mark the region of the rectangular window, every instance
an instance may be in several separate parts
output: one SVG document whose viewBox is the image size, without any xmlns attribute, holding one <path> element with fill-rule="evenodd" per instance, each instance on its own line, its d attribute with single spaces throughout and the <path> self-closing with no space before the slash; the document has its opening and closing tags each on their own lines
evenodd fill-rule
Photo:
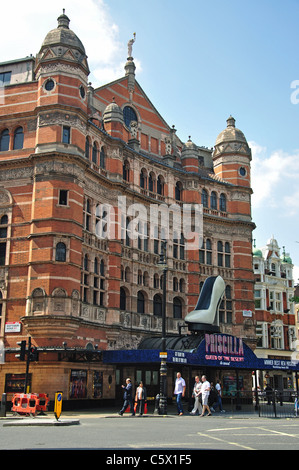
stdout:
<svg viewBox="0 0 299 470">
<path fill-rule="evenodd" d="M 62 142 L 66 144 L 69 144 L 70 142 L 70 127 L 66 126 L 63 126 Z"/>
<path fill-rule="evenodd" d="M 59 190 L 59 205 L 63 205 L 67 206 L 68 204 L 68 191 L 66 190 Z"/>
<path fill-rule="evenodd" d="M 0 73 L 0 87 L 2 87 L 9 84 L 11 79 L 11 71 L 7 72 L 4 72 Z"/>
</svg>

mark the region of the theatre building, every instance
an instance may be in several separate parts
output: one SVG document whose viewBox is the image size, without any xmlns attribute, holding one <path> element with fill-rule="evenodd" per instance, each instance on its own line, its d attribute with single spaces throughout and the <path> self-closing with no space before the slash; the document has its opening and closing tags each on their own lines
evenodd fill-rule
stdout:
<svg viewBox="0 0 299 470">
<path fill-rule="evenodd" d="M 256 345 L 256 324 L 254 304 L 254 277 L 252 263 L 252 236 L 250 163 L 251 151 L 244 135 L 236 126 L 235 119 L 230 115 L 215 139 L 214 148 L 209 148 L 188 138 L 181 140 L 174 126 L 166 123 L 137 80 L 131 40 L 122 78 L 95 89 L 88 81 L 90 71 L 84 46 L 70 27 L 70 20 L 63 11 L 41 45 L 37 44 L 37 55 L 0 63 L 0 100 L 0 330 L 1 358 L 0 393 L 23 392 L 26 363 L 15 357 L 21 347 L 16 343 L 27 340 L 36 349 L 29 368 L 28 390 L 38 393 L 48 393 L 52 401 L 57 390 L 63 392 L 64 401 L 73 404 L 87 400 L 100 403 L 118 397 L 120 383 L 130 374 L 134 381 L 143 379 L 151 394 L 158 392 L 159 364 L 152 360 L 153 340 L 161 336 L 163 289 L 163 272 L 159 267 L 161 240 L 166 238 L 161 226 L 152 231 L 150 219 L 145 217 L 134 228 L 132 207 L 135 203 L 145 208 L 147 215 L 152 207 L 176 205 L 182 211 L 187 204 L 202 207 L 203 238 L 194 249 L 187 249 L 183 224 L 175 228 L 172 223 L 167 241 L 166 312 L 166 333 L 171 340 L 169 358 L 175 358 L 168 372 L 170 396 L 176 370 L 190 364 L 183 355 L 200 346 L 200 335 L 188 331 L 183 318 L 195 307 L 202 285 L 207 277 L 220 275 L 225 283 L 225 292 L 219 311 L 220 335 L 237 338 L 237 343 L 254 353 Z M 227 374 L 230 384 L 236 384 L 235 366 L 214 363 L 208 374 L 212 380 Z M 251 388 L 251 366 L 241 374 L 244 388 Z M 198 362 L 191 373 L 207 371 L 211 362 Z M 225 354 L 217 349 L 217 355 L 244 357 L 233 353 Z M 216 355 L 209 350 L 206 355 Z"/>
</svg>

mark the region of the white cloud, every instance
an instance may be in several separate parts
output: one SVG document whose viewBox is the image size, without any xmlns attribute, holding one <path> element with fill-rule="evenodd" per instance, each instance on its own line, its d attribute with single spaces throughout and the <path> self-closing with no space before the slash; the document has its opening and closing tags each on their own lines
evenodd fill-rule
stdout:
<svg viewBox="0 0 299 470">
<path fill-rule="evenodd" d="M 1 51 L 1 61 L 17 59 L 31 54 L 36 55 L 47 33 L 57 27 L 57 18 L 62 12 L 62 7 L 65 8 L 65 13 L 70 19 L 70 27 L 81 40 L 85 48 L 91 73 L 89 78 L 94 87 L 101 85 L 124 75 L 124 66 L 127 56 L 127 44 L 120 42 L 118 25 L 114 22 L 109 12 L 109 3 L 102 0 L 87 0 L 83 2 L 78 0 L 64 0 L 62 5 L 61 0 L 53 0 L 48 4 L 46 9 L 37 6 L 37 2 L 32 0 L 13 0 L 2 5 L 2 17 L 8 21 L 2 21 L 1 28 L 2 37 L 10 38 L 5 47 Z"/>
<path fill-rule="evenodd" d="M 299 214 L 298 196 L 299 196 L 298 186 L 299 172 L 299 151 L 295 151 L 292 155 L 281 150 L 277 150 L 268 155 L 267 148 L 260 145 L 255 142 L 249 142 L 252 152 L 252 185 L 253 189 L 252 204 L 254 208 L 259 208 L 264 205 L 274 208 L 283 208 L 285 215 L 292 215 Z"/>
</svg>

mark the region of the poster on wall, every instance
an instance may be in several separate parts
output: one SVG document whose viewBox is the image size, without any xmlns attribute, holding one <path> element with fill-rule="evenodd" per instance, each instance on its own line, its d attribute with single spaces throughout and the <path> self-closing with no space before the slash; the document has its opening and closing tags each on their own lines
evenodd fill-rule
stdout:
<svg viewBox="0 0 299 470">
<path fill-rule="evenodd" d="M 6 374 L 5 379 L 5 393 L 22 393 L 24 392 L 25 382 L 25 374 Z M 31 374 L 32 373 L 28 374 L 28 379 L 29 391 L 31 388 Z"/>
<path fill-rule="evenodd" d="M 87 371 L 81 370 L 71 370 L 70 381 L 70 398 L 86 398 L 87 396 Z"/>
</svg>

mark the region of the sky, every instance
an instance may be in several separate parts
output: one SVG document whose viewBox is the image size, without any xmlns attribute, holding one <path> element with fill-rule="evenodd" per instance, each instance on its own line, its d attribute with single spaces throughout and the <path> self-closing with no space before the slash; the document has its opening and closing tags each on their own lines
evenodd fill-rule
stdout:
<svg viewBox="0 0 299 470">
<path fill-rule="evenodd" d="M 127 42 L 136 34 L 133 50 L 137 81 L 168 124 L 175 125 L 178 137 L 185 143 L 191 135 L 192 141 L 199 146 L 213 147 L 218 134 L 226 127 L 226 120 L 231 114 L 236 120 L 236 127 L 242 130 L 252 150 L 252 218 L 256 225 L 253 235 L 257 247 L 262 247 L 273 236 L 291 257 L 294 265 L 293 277 L 297 285 L 299 278 L 299 99 L 299 0 L 185 0 L 83 0 L 54 0 L 47 2 L 12 0 L 3 4 L 1 29 L 3 41 L 0 51 L 0 62 L 21 58 L 38 52 L 47 32 L 57 27 L 57 18 L 64 8 L 70 20 L 70 27 L 82 41 L 85 47 L 91 72 L 89 79 L 94 88 L 123 76 L 127 53 Z"/>
</svg>

